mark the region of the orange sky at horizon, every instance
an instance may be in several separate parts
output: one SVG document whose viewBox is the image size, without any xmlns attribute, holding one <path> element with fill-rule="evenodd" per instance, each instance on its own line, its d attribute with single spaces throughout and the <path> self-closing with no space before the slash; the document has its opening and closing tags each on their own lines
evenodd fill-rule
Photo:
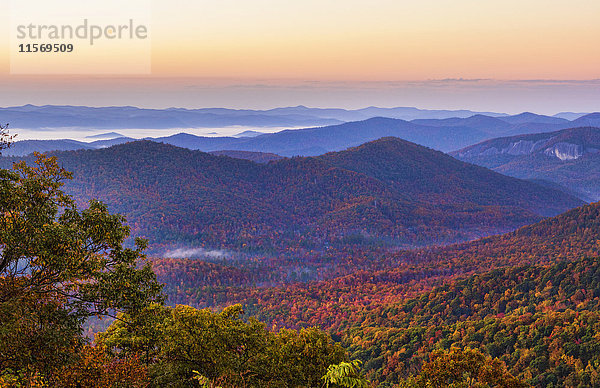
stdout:
<svg viewBox="0 0 600 388">
<path fill-rule="evenodd" d="M 163 1 L 148 1 L 151 13 L 152 74 L 159 77 L 248 78 L 366 81 L 440 79 L 451 78 L 540 79 L 600 79 L 600 47 L 597 43 L 600 37 L 600 2 L 587 0 L 561 1 L 536 0 L 522 1 L 427 0 L 416 2 L 382 0 L 366 1 L 361 0 L 284 2 L 272 0 L 225 0 L 210 2 L 179 0 Z M 2 62 L 1 72 L 8 73 L 7 61 Z"/>
<path fill-rule="evenodd" d="M 254 24 L 225 12 L 217 19 L 219 23 L 202 23 L 190 29 L 186 22 L 173 31 L 161 32 L 164 25 L 156 21 L 156 33 L 153 43 L 153 73 L 163 75 L 205 76 L 251 78 L 300 78 L 318 80 L 351 80 L 355 81 L 408 80 L 459 78 L 530 79 L 591 79 L 600 77 L 600 50 L 597 44 L 600 33 L 600 2 L 512 1 L 457 1 L 423 1 L 407 7 L 403 2 L 374 1 L 387 5 L 365 9 L 360 6 L 363 2 L 349 1 L 347 13 L 333 17 L 335 8 L 321 6 L 321 13 L 307 11 L 314 2 L 307 1 L 308 6 L 297 10 L 294 21 L 282 26 L 278 13 Z M 227 30 L 227 26 L 235 26 L 234 31 Z M 281 15 L 284 19 L 292 15 Z"/>
<path fill-rule="evenodd" d="M 209 86 L 222 80 L 237 80 L 242 84 L 266 83 L 271 86 L 304 81 L 366 83 L 455 79 L 533 80 L 600 80 L 600 22 L 600 0 L 574 0 L 570 1 L 542 0 L 430 0 L 414 1 L 384 0 L 306 0 L 302 1 L 258 0 L 223 0 L 210 2 L 186 0 L 146 0 L 152 15 L 150 30 L 152 57 L 149 78 L 161 85 L 162 80 L 174 77 L 188 80 L 181 85 L 204 82 Z M 13 85 L 38 85 L 54 91 L 66 76 L 9 75 L 9 57 L 0 58 L 0 82 Z M 81 89 L 99 88 L 95 75 L 78 77 Z M 0 6 L 0 22 L 6 26 L 10 8 L 4 1 Z M 0 45 L 0 50 L 8 54 L 9 42 L 5 28 Z M 77 86 L 69 85 L 62 89 L 77 95 Z M 127 84 L 142 87 L 132 75 Z M 42 0 L 18 0 L 33 3 Z"/>
</svg>

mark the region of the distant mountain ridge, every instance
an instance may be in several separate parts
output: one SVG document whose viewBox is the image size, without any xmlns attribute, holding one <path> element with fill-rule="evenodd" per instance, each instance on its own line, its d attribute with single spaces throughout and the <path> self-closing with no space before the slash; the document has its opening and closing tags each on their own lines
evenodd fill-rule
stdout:
<svg viewBox="0 0 600 388">
<path fill-rule="evenodd" d="M 243 159 L 252 161 L 258 163 L 268 163 L 268 162 L 282 159 L 285 157 L 275 154 L 271 153 L 267 153 L 246 151 L 239 151 L 224 150 L 220 151 L 213 151 L 209 153 L 217 156 L 225 156 L 238 159 Z"/>
<path fill-rule="evenodd" d="M 273 249 L 289 244 L 310 247 L 337 244 L 349 237 L 360 243 L 380 243 L 404 246 L 460 241 L 512 229 L 579 205 L 581 201 L 559 191 L 501 175 L 483 168 L 463 163 L 444 154 L 400 139 L 386 138 L 351 149 L 318 157 L 283 159 L 264 164 L 194 151 L 149 141 L 132 142 L 104 149 L 72 151 L 55 153 L 61 165 L 74 173 L 74 180 L 65 187 L 82 204 L 90 198 L 99 198 L 108 203 L 110 210 L 126 215 L 135 235 L 148 237 L 154 243 L 182 242 L 232 248 Z M 16 158 L 2 157 L 0 162 L 8 168 Z"/>
<path fill-rule="evenodd" d="M 502 120 L 511 124 L 539 123 L 542 124 L 565 124 L 569 122 L 569 120 L 563 118 L 551 116 L 547 116 L 535 114 L 530 112 L 523 112 L 523 113 L 511 116 L 501 117 Z"/>
<path fill-rule="evenodd" d="M 96 107 L 74 106 L 57 106 L 53 105 L 39 106 L 27 105 L 19 107 L 0 108 L 0 117 L 14 128 L 35 129 L 67 128 L 94 129 L 126 129 L 130 128 L 147 129 L 182 128 L 199 128 L 222 127 L 240 125 L 263 127 L 290 127 L 333 124 L 342 122 L 341 120 L 325 118 L 315 116 L 295 114 L 277 114 L 266 111 L 261 111 L 221 109 L 147 109 L 132 107 Z"/>
<path fill-rule="evenodd" d="M 409 121 L 394 118 L 376 117 L 365 120 L 326 126 L 282 131 L 249 137 L 206 137 L 183 133 L 169 136 L 146 139 L 207 152 L 228 150 L 273 153 L 284 156 L 314 156 L 333 151 L 338 151 L 387 136 L 397 137 L 445 152 L 452 151 L 498 136 L 526 133 L 544 133 L 572 127 L 579 123 L 596 122 L 600 114 L 591 114 L 583 116 L 571 122 L 561 118 L 538 115 L 526 112 L 515 116 L 494 117 L 477 114 L 466 118 L 420 119 Z M 33 140 L 17 141 L 12 148 L 4 151 L 5 156 L 23 156 L 34 151 L 73 150 L 79 144 L 80 149 L 93 149 L 126 142 L 133 139 L 125 137 L 89 143 L 70 140 L 55 140 L 49 141 Z"/>
<path fill-rule="evenodd" d="M 581 127 L 546 133 L 531 134 L 493 139 L 450 153 L 461 160 L 493 169 L 504 174 L 524 179 L 535 179 L 546 180 L 566 187 L 588 201 L 595 201 L 600 200 L 600 128 L 594 127 Z M 594 119 L 584 117 L 577 120 L 586 122 Z"/>
<path fill-rule="evenodd" d="M 476 114 L 483 114 L 491 116 L 508 116 L 504 113 L 486 112 L 476 112 L 468 110 L 444 110 L 420 109 L 413 107 L 405 107 L 383 108 L 373 106 L 365 108 L 353 110 L 330 108 L 311 108 L 301 105 L 296 107 L 276 108 L 268 111 L 274 113 L 281 113 L 308 114 L 323 118 L 336 119 L 342 121 L 360 121 L 375 117 L 380 117 L 400 119 L 408 121 L 424 118 L 440 119 L 452 117 L 459 117 L 466 118 Z"/>
<path fill-rule="evenodd" d="M 328 125 L 350 121 L 359 121 L 378 116 L 405 119 L 412 119 L 426 117 L 467 117 L 479 112 L 464 110 L 423 110 L 415 108 L 383 108 L 371 107 L 357 110 L 310 108 L 303 106 L 279 108 L 263 110 L 215 108 L 186 109 L 182 108 L 155 109 L 139 108 L 130 106 L 98 107 L 47 105 L 41 106 L 26 105 L 0 108 L 0 116 L 4 122 L 9 122 L 15 128 L 37 129 L 42 128 L 111 128 L 137 128 L 141 129 L 222 127 L 238 125 L 264 127 L 279 126 L 287 127 Z M 480 112 L 491 115 L 504 115 L 498 113 Z"/>
<path fill-rule="evenodd" d="M 2 150 L 2 155 L 7 156 L 25 156 L 37 152 L 45 153 L 55 151 L 65 151 L 93 149 L 99 149 L 108 147 L 116 144 L 120 144 L 137 140 L 129 137 L 116 137 L 118 138 L 103 139 L 87 142 L 68 139 L 50 140 L 29 140 L 17 141 L 11 144 L 10 148 Z"/>
<path fill-rule="evenodd" d="M 103 133 L 95 135 L 86 136 L 87 139 L 113 139 L 118 138 L 125 137 L 125 136 L 119 133 L 115 132 L 109 132 L 107 133 Z"/>
</svg>

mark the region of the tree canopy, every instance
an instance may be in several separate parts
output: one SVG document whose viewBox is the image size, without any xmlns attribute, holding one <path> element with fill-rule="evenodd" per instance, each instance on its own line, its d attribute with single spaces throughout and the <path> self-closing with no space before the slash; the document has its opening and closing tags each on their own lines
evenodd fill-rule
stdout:
<svg viewBox="0 0 600 388">
<path fill-rule="evenodd" d="M 15 162 L 13 170 L 0 170 L 0 329 L 0 386 L 106 387 L 189 386 L 206 381 L 226 387 L 301 387 L 322 385 L 321 379 L 330 365 L 348 361 L 345 351 L 322 331 L 314 328 L 297 331 L 285 329 L 275 332 L 253 318 L 243 321 L 241 305 L 234 305 L 217 312 L 180 305 L 173 308 L 164 305 L 162 290 L 149 263 L 144 263 L 145 240 L 135 240 L 135 247 L 127 247 L 129 232 L 123 216 L 110 213 L 103 203 L 92 199 L 84 210 L 78 209 L 73 199 L 62 191 L 63 182 L 72 177 L 54 158 L 36 154 L 35 166 Z M 116 319 L 107 331 L 98 335 L 98 342 L 92 345 L 83 337 L 83 325 L 88 317 L 110 316 Z"/>
<path fill-rule="evenodd" d="M 85 341 L 82 335 L 82 326 L 86 318 L 93 316 L 115 315 L 119 310 L 134 315 L 149 303 L 162 301 L 162 291 L 150 266 L 141 264 L 145 242 L 138 239 L 134 248 L 127 248 L 123 245 L 130 232 L 122 216 L 110 214 L 105 205 L 97 201 L 91 201 L 86 209 L 78 210 L 72 199 L 60 189 L 64 181 L 72 175 L 59 166 L 55 158 L 37 154 L 34 167 L 21 162 L 15 164 L 12 170 L 0 170 L 0 323 L 0 374 L 9 370 L 15 373 L 40 374 L 49 380 L 65 365 L 73 362 Z"/>
<path fill-rule="evenodd" d="M 267 330 L 266 326 L 253 318 L 243 321 L 242 316 L 243 312 L 240 305 L 230 306 L 217 313 L 207 309 L 198 310 L 189 306 L 179 305 L 173 308 L 159 305 L 152 305 L 132 321 L 130 316 L 116 322 L 105 332 L 99 335 L 99 344 L 108 348 L 119 357 L 139 357 L 147 366 L 153 386 L 187 387 L 195 381 L 209 383 L 223 387 L 319 387 L 330 365 L 346 361 L 348 356 L 339 344 L 335 344 L 327 334 L 316 328 L 303 329 L 299 331 L 284 329 L 279 331 Z"/>
<path fill-rule="evenodd" d="M 401 382 L 400 388 L 465 388 L 469 387 L 482 388 L 496 387 L 501 388 L 524 388 L 528 385 L 516 379 L 506 371 L 505 365 L 498 360 L 487 357 L 476 350 L 452 348 L 448 351 L 437 350 L 431 353 L 430 361 L 424 364 L 418 375 Z"/>
</svg>

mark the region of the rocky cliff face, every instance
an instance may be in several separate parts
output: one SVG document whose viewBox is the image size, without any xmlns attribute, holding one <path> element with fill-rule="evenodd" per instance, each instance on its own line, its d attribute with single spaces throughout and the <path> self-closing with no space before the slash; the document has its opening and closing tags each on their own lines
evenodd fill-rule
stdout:
<svg viewBox="0 0 600 388">
<path fill-rule="evenodd" d="M 584 154 L 584 150 L 583 146 L 576 144 L 560 142 L 544 150 L 545 155 L 559 158 L 561 160 L 572 160 L 577 159 Z"/>
<path fill-rule="evenodd" d="M 540 134 L 532 134 L 493 139 L 466 148 L 451 154 L 460 160 L 490 168 L 503 174 L 523 179 L 530 179 L 544 185 L 553 185 L 586 201 L 593 202 L 600 200 L 600 128 L 592 127 L 583 127 Z"/>
<path fill-rule="evenodd" d="M 544 134 L 526 135 L 490 140 L 458 151 L 453 155 L 461 159 L 485 157 L 490 157 L 498 155 L 519 156 L 523 155 L 540 154 L 544 155 L 564 161 L 577 159 L 588 153 L 595 153 L 599 152 L 600 146 L 600 128 L 578 128 Z"/>
<path fill-rule="evenodd" d="M 535 152 L 545 144 L 545 141 L 536 141 L 520 140 L 518 141 L 509 143 L 508 146 L 498 149 L 495 146 L 485 151 L 484 152 L 488 155 L 498 154 L 519 155 L 525 155 L 530 154 Z"/>
</svg>

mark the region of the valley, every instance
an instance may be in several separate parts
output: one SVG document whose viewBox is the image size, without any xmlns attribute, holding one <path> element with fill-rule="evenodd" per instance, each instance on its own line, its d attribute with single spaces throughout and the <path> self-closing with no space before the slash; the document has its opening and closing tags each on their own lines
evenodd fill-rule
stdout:
<svg viewBox="0 0 600 388">
<path fill-rule="evenodd" d="M 427 134 L 448 145 L 440 130 L 481 126 L 508 134 L 518 126 L 531 130 L 568 125 L 569 120 L 524 114 L 515 116 L 417 120 L 375 119 L 321 128 L 239 138 L 198 138 L 188 135 L 142 140 L 119 137 L 95 140 L 83 148 L 73 140 L 16 142 L 15 149 L 46 151 L 49 159 L 37 168 L 55 163 L 73 176 L 60 182 L 79 208 L 97 207 L 97 198 L 106 204 L 106 211 L 123 215 L 131 236 L 122 242 L 130 248 L 137 237 L 149 241 L 145 260 L 165 293 L 165 307 L 144 307 L 155 319 L 172 314 L 189 314 L 220 323 L 225 331 L 240 325 L 278 344 L 320 338 L 329 345 L 317 350 L 325 360 L 320 368 L 347 358 L 361 363 L 360 374 L 375 387 L 399 387 L 428 365 L 433 355 L 473 349 L 501 366 L 506 379 L 519 386 L 595 386 L 600 383 L 598 332 L 600 324 L 598 273 L 600 266 L 600 205 L 595 200 L 594 162 L 600 147 L 597 127 L 570 128 L 487 140 L 448 154 L 388 134 L 436 130 Z M 126 355 L 133 351 L 127 336 L 136 334 L 120 326 L 122 321 L 106 322 L 90 319 L 85 330 Z M 0 168 L 36 164 L 36 155 L 13 156 L 4 151 Z M 161 345 L 173 347 L 181 334 L 172 335 L 166 319 Z M 294 156 L 286 144 L 306 144 L 314 156 Z M 292 378 L 260 371 L 257 385 Z M 144 315 L 136 317 L 138 330 L 154 332 Z M 256 369 L 287 358 L 262 358 Z M 156 360 L 170 359 L 158 348 L 143 351 L 156 353 Z M 375 137 L 350 148 L 336 149 Z M 304 377 L 317 380 L 319 371 Z M 148 370 L 164 364 L 149 362 Z M 213 143 L 208 149 L 196 141 Z M 593 120 L 593 114 L 575 120 Z"/>
</svg>

